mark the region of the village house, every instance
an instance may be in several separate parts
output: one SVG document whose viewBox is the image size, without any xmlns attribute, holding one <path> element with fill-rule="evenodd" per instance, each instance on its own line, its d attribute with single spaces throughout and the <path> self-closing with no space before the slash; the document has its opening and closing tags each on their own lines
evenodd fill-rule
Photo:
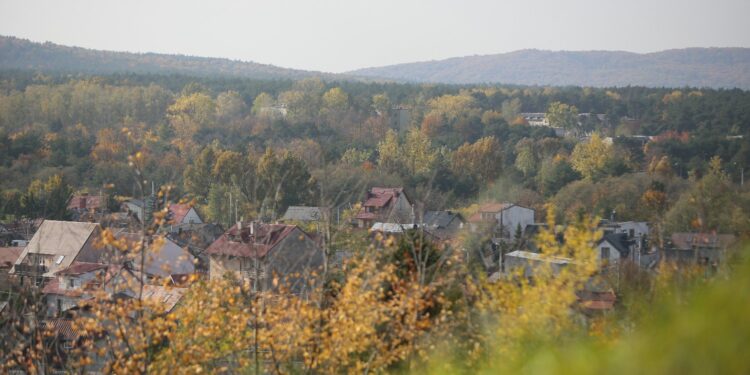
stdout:
<svg viewBox="0 0 750 375">
<path fill-rule="evenodd" d="M 533 209 L 510 203 L 487 203 L 480 206 L 478 211 L 468 219 L 472 231 L 484 230 L 485 229 L 490 230 L 495 238 L 502 240 L 514 240 L 518 234 L 522 234 L 526 227 L 534 223 L 535 213 Z"/>
<path fill-rule="evenodd" d="M 431 242 L 439 242 L 441 239 L 423 226 L 415 224 L 379 223 L 381 222 L 377 222 L 369 229 L 370 235 L 382 234 L 380 235 L 399 237 L 405 234 L 412 233 L 408 231 L 414 231 L 414 238 L 420 238 L 417 236 L 421 236 Z"/>
<path fill-rule="evenodd" d="M 0 247 L 0 297 L 5 293 L 9 292 L 11 285 L 11 276 L 9 272 L 22 253 L 23 251 L 23 247 Z"/>
<path fill-rule="evenodd" d="M 520 115 L 526 122 L 530 126 L 545 127 L 549 127 L 550 125 L 549 121 L 546 116 L 546 113 L 520 113 Z"/>
<path fill-rule="evenodd" d="M 244 223 L 239 222 L 212 243 L 206 251 L 210 259 L 210 268 L 209 275 L 211 279 L 219 279 L 230 273 L 238 280 L 250 282 L 256 290 L 267 290 L 272 288 L 274 276 L 285 283 L 295 293 L 302 292 L 313 274 L 321 270 L 324 264 L 324 256 L 323 251 L 315 240 L 297 226 L 281 224 Z"/>
<path fill-rule="evenodd" d="M 598 242 L 596 246 L 596 251 L 599 264 L 603 266 L 610 265 L 614 265 L 620 262 L 621 259 L 628 259 L 633 254 L 635 249 L 631 249 L 634 245 L 634 241 L 628 239 L 627 233 L 609 233 L 604 235 Z"/>
<path fill-rule="evenodd" d="M 451 239 L 455 237 L 458 232 L 464 228 L 466 222 L 461 213 L 449 211 L 426 211 L 423 216 L 422 224 L 425 229 L 442 239 Z"/>
<path fill-rule="evenodd" d="M 410 224 L 414 223 L 414 212 L 412 203 L 402 188 L 392 188 L 374 187 L 367 192 L 365 200 L 360 211 L 355 217 L 356 222 L 358 227 L 363 229 L 371 227 L 376 222 L 406 224 Z"/>
<path fill-rule="evenodd" d="M 542 254 L 519 250 L 518 250 L 503 255 L 503 269 L 505 274 L 512 274 L 519 272 L 524 277 L 533 277 L 535 272 L 539 272 L 537 267 L 544 266 L 549 267 L 549 271 L 556 274 L 569 265 L 574 264 L 571 258 L 555 257 Z"/>
<path fill-rule="evenodd" d="M 187 250 L 197 261 L 195 264 L 195 272 L 204 275 L 208 275 L 209 269 L 209 256 L 205 254 L 205 250 L 225 232 L 218 224 L 208 223 L 190 225 L 189 228 L 183 228 L 178 232 L 168 233 L 167 236 L 170 240 L 182 248 Z"/>
<path fill-rule="evenodd" d="M 731 234 L 701 233 L 673 233 L 663 252 L 664 260 L 682 263 L 695 263 L 705 265 L 717 265 L 723 262 L 726 258 L 726 254 L 729 248 L 736 243 L 736 237 Z"/>
<path fill-rule="evenodd" d="M 112 253 L 99 246 L 101 229 L 99 224 L 93 223 L 45 220 L 39 228 L 14 264 L 11 274 L 19 276 L 22 283 L 27 278 L 40 285 L 45 281 L 56 277 L 55 273 L 71 266 L 74 262 L 97 263 L 109 263 L 113 257 Z"/>
<path fill-rule="evenodd" d="M 120 206 L 121 211 L 131 214 L 137 218 L 142 223 L 144 219 L 145 203 L 142 199 L 131 198 L 122 202 Z"/>
<path fill-rule="evenodd" d="M 78 262 L 73 262 L 69 267 L 55 272 L 55 277 L 49 280 L 42 290 L 47 304 L 47 316 L 59 316 L 66 311 L 78 306 L 80 300 L 91 298 L 91 293 L 99 289 L 110 265 L 98 263 Z"/>
<path fill-rule="evenodd" d="M 73 220 L 78 221 L 97 221 L 101 216 L 107 212 L 107 196 L 103 195 L 89 195 L 85 193 L 79 195 L 75 195 L 69 200 L 67 208 Z"/>
<path fill-rule="evenodd" d="M 167 220 L 168 228 L 166 228 L 168 232 L 173 233 L 189 229 L 194 225 L 199 224 L 203 224 L 203 221 L 194 207 L 188 204 L 170 204 L 168 209 Z"/>
<path fill-rule="evenodd" d="M 163 241 L 155 241 L 147 245 L 146 251 L 143 255 L 145 265 L 141 267 L 142 258 L 139 253 L 130 256 L 127 260 L 134 270 L 142 271 L 149 280 L 156 279 L 178 278 L 187 275 L 193 275 L 196 271 L 196 258 L 185 248 L 180 246 L 169 238 L 163 238 Z M 114 235 L 117 239 L 122 240 L 127 244 L 130 249 L 134 249 L 140 243 L 141 235 L 137 233 L 119 232 Z"/>
<path fill-rule="evenodd" d="M 603 233 L 602 238 L 597 242 L 596 247 L 597 255 L 601 265 L 614 265 L 626 259 L 637 265 L 644 267 L 648 267 L 653 266 L 657 258 L 655 253 L 649 252 L 649 243 L 648 239 L 650 231 L 648 223 L 644 222 L 629 221 L 623 222 L 616 222 L 608 220 L 603 220 L 598 227 Z"/>
</svg>

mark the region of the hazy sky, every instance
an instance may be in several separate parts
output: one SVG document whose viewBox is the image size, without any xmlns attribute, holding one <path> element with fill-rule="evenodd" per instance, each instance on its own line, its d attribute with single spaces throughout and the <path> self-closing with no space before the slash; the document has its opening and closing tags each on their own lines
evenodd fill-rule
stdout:
<svg viewBox="0 0 750 375">
<path fill-rule="evenodd" d="M 619 50 L 649 52 L 672 48 L 721 46 L 750 47 L 750 0 L 508 0 L 486 1 L 474 0 L 452 1 L 383 0 L 375 1 L 348 0 L 248 1 L 178 1 L 134 0 L 124 1 L 0 0 L 0 34 L 89 48 L 123 51 L 176 53 L 245 60 L 303 69 L 340 72 L 358 68 L 469 55 L 499 53 L 528 48 L 559 50 Z"/>
</svg>

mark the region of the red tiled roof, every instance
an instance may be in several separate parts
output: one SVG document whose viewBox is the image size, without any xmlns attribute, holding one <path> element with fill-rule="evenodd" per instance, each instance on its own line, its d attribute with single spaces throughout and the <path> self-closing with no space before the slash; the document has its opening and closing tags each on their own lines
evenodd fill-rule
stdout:
<svg viewBox="0 0 750 375">
<path fill-rule="evenodd" d="M 185 217 L 192 207 L 191 205 L 187 204 L 169 204 L 169 213 L 171 217 L 170 223 L 181 223 Z"/>
<path fill-rule="evenodd" d="M 0 247 L 0 267 L 5 267 L 9 268 L 13 266 L 13 264 L 17 261 L 24 249 L 23 247 Z"/>
<path fill-rule="evenodd" d="M 73 262 L 70 266 L 66 268 L 59 271 L 55 272 L 56 275 L 79 275 L 97 270 L 104 269 L 108 268 L 110 266 L 106 264 L 83 262 Z"/>
<path fill-rule="evenodd" d="M 371 220 L 375 219 L 376 216 L 375 213 L 369 212 L 363 212 L 365 211 L 358 213 L 355 217 L 355 219 L 367 220 Z"/>
<path fill-rule="evenodd" d="M 480 206 L 477 212 L 472 215 L 468 218 L 468 221 L 474 223 L 489 221 L 492 221 L 492 219 L 482 219 L 482 213 L 490 213 L 495 214 L 513 206 L 513 204 L 509 203 L 496 203 L 492 202 L 490 203 L 485 203 Z"/>
<path fill-rule="evenodd" d="M 72 210 L 75 209 L 84 209 L 88 210 L 92 209 L 96 210 L 101 209 L 104 205 L 106 201 L 105 197 L 103 196 L 78 195 L 72 197 L 68 204 L 67 208 Z"/>
<path fill-rule="evenodd" d="M 388 205 L 390 201 L 398 196 L 403 193 L 403 188 L 391 188 L 373 187 L 367 195 L 367 198 L 362 206 L 373 207 L 384 207 Z"/>
<path fill-rule="evenodd" d="M 613 308 L 617 298 L 615 293 L 611 290 L 605 291 L 581 291 L 576 293 L 579 304 L 582 308 L 590 310 L 609 310 Z"/>
<path fill-rule="evenodd" d="M 223 234 L 207 248 L 206 253 L 210 255 L 223 255 L 245 257 L 260 257 L 264 256 L 271 251 L 274 247 L 291 233 L 297 227 L 293 225 L 275 224 L 255 224 L 253 231 L 249 226 L 253 224 L 248 223 L 247 226 L 243 226 L 240 234 L 236 225 Z"/>
</svg>

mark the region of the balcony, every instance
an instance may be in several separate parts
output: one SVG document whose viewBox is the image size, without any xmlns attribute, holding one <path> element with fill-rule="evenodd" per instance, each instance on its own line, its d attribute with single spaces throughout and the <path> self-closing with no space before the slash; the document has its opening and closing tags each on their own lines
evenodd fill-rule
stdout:
<svg viewBox="0 0 750 375">
<path fill-rule="evenodd" d="M 19 264 L 15 266 L 15 273 L 21 275 L 41 275 L 48 272 L 48 267 L 44 265 L 34 264 Z"/>
</svg>

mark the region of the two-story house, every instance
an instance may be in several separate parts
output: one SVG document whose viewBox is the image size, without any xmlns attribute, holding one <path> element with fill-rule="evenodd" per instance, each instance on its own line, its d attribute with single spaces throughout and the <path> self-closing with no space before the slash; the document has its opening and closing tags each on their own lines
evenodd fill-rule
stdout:
<svg viewBox="0 0 750 375">
<path fill-rule="evenodd" d="M 206 249 L 210 261 L 209 278 L 218 280 L 228 274 L 232 275 L 238 280 L 250 282 L 255 290 L 267 290 L 273 287 L 273 280 L 275 276 L 294 292 L 302 292 L 313 274 L 322 269 L 324 262 L 323 250 L 313 238 L 297 226 L 281 224 L 244 223 L 240 222 L 227 231 Z"/>
<path fill-rule="evenodd" d="M 56 277 L 56 272 L 68 268 L 75 262 L 108 264 L 114 258 L 114 254 L 101 246 L 100 241 L 101 228 L 98 224 L 93 223 L 45 220 L 40 226 L 19 257 L 10 272 L 19 277 L 22 283 L 29 280 L 40 286 L 46 281 Z"/>
<path fill-rule="evenodd" d="M 476 213 L 469 218 L 469 222 L 473 232 L 484 228 L 492 231 L 493 237 L 505 240 L 514 240 L 517 234 L 522 234 L 526 227 L 534 223 L 535 217 L 535 210 L 512 203 L 487 203 L 481 205 Z"/>
<path fill-rule="evenodd" d="M 388 223 L 409 224 L 414 223 L 414 214 L 413 205 L 402 187 L 394 188 L 373 187 L 367 193 L 360 212 L 355 217 L 358 228 L 369 228 L 376 222 Z"/>
</svg>

